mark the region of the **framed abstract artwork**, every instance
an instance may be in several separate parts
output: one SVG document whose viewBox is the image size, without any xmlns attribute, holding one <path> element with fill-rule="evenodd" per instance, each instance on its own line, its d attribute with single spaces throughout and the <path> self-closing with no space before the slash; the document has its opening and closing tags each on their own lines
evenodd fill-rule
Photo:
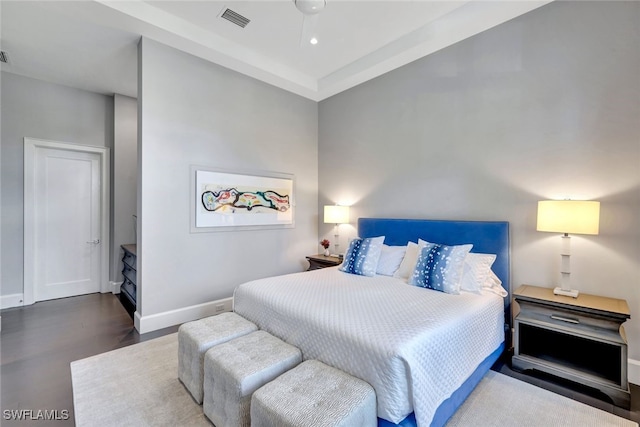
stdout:
<svg viewBox="0 0 640 427">
<path fill-rule="evenodd" d="M 213 231 L 270 227 L 268 228 L 294 227 L 294 182 L 293 175 L 271 172 L 263 172 L 249 173 L 191 166 L 192 184 L 195 190 L 193 200 L 192 231 Z"/>
</svg>

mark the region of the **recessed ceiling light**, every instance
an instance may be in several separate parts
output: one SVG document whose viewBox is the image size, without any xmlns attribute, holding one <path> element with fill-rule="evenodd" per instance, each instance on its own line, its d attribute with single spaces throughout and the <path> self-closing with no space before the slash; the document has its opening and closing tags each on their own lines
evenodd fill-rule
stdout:
<svg viewBox="0 0 640 427">
<path fill-rule="evenodd" d="M 314 37 L 310 39 L 310 43 L 313 45 L 319 44 L 318 43 L 318 39 Z"/>
<path fill-rule="evenodd" d="M 312 15 L 318 13 L 324 9 L 326 5 L 326 0 L 294 0 L 294 3 L 297 9 L 301 11 L 304 14 Z"/>
</svg>

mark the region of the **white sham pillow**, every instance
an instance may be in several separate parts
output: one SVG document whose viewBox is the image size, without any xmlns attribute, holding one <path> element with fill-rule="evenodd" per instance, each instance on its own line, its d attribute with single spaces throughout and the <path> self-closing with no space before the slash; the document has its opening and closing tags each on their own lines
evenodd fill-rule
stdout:
<svg viewBox="0 0 640 427">
<path fill-rule="evenodd" d="M 482 288 L 484 291 L 488 291 L 494 293 L 503 297 L 507 297 L 508 295 L 507 291 L 501 286 L 502 282 L 492 270 L 490 270 L 489 274 Z"/>
<path fill-rule="evenodd" d="M 377 267 L 376 274 L 388 276 L 393 276 L 398 270 L 405 255 L 407 247 L 405 246 L 393 246 L 383 245 Z"/>
<path fill-rule="evenodd" d="M 490 276 L 491 268 L 496 258 L 495 254 L 472 253 L 468 253 L 464 263 L 460 289 L 469 292 L 479 293 L 480 291 L 485 285 Z"/>
<path fill-rule="evenodd" d="M 490 270 L 483 287 L 497 287 L 495 286 L 501 287 L 502 283 L 502 282 L 495 273 L 491 270 Z"/>
<path fill-rule="evenodd" d="M 393 277 L 401 279 L 407 281 L 410 276 L 412 275 L 416 265 L 420 250 L 424 245 L 420 246 L 414 242 L 408 242 L 404 256 L 398 269 L 394 274 Z"/>
</svg>

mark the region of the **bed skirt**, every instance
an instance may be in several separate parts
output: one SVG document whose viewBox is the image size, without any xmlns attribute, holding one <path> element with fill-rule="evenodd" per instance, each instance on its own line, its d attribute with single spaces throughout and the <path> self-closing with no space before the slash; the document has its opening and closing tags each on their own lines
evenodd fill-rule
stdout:
<svg viewBox="0 0 640 427">
<path fill-rule="evenodd" d="M 439 427 L 444 426 L 449 419 L 464 402 L 484 376 L 499 358 L 505 349 L 504 341 L 497 349 L 484 359 L 467 380 L 447 399 L 438 407 L 431 423 L 431 427 Z M 378 427 L 417 427 L 417 425 L 414 413 L 412 413 L 403 420 L 397 424 L 391 422 L 378 417 Z"/>
</svg>

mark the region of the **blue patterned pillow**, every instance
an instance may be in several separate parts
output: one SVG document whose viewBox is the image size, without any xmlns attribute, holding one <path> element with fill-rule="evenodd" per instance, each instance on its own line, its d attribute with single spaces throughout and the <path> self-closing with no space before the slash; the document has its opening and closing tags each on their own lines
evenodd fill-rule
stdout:
<svg viewBox="0 0 640 427">
<path fill-rule="evenodd" d="M 357 238 L 351 241 L 345 254 L 343 264 L 338 268 L 344 272 L 358 275 L 369 276 L 375 276 L 377 265 L 381 253 L 384 240 L 384 236 L 372 238 Z"/>
<path fill-rule="evenodd" d="M 412 275 L 409 280 L 409 284 L 452 294 L 458 294 L 460 289 L 462 273 L 465 259 L 472 247 L 472 244 L 452 246 L 430 243 L 426 243 L 425 247 L 421 249 L 419 257 Z"/>
</svg>

